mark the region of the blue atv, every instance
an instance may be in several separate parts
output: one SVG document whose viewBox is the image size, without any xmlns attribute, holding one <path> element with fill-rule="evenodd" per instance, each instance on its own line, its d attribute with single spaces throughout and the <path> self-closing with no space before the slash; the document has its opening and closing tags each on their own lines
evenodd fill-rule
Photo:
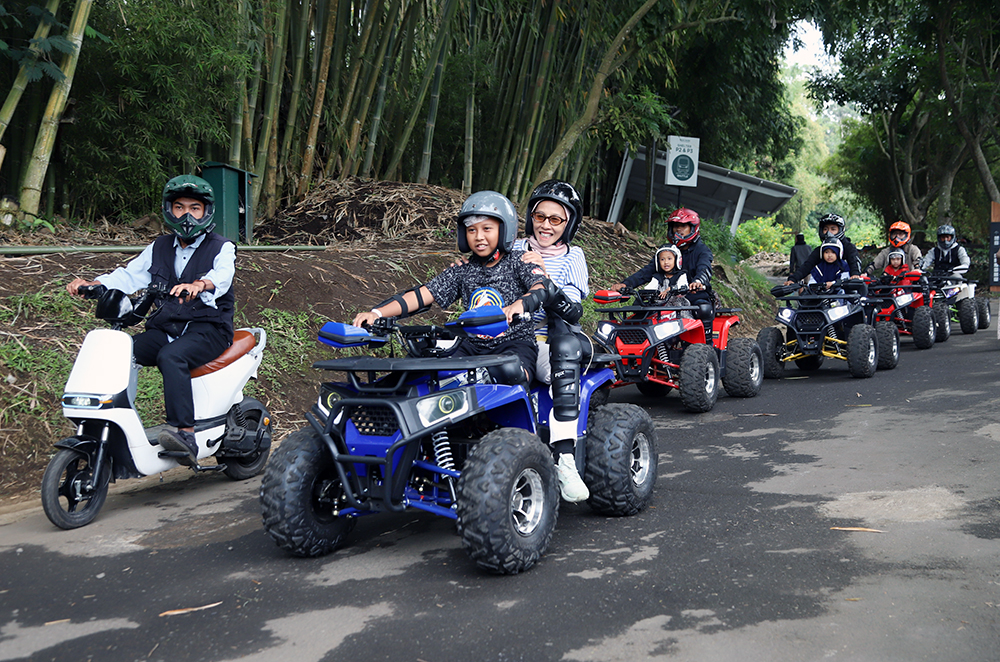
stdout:
<svg viewBox="0 0 1000 662">
<path fill-rule="evenodd" d="M 416 509 L 455 520 L 465 550 L 481 569 L 500 574 L 514 574 L 531 568 L 547 549 L 558 517 L 559 491 L 552 452 L 546 444 L 552 400 L 545 384 L 529 390 L 503 375 L 521 375 L 517 357 L 510 355 L 448 357 L 448 345 L 469 334 L 497 336 L 508 328 L 501 308 L 489 305 L 466 312 L 447 325 L 402 326 L 396 318 L 381 318 L 366 329 L 328 321 L 319 332 L 319 342 L 338 348 L 403 346 L 406 357 L 352 357 L 316 362 L 316 369 L 346 374 L 346 381 L 323 382 L 317 402 L 305 416 L 309 424 L 284 440 L 266 468 L 260 491 L 264 527 L 279 546 L 297 556 L 319 556 L 341 548 L 359 516 Z M 610 369 L 599 367 L 581 371 L 578 431 L 576 462 L 591 493 L 587 503 L 598 512 L 614 516 L 632 515 L 644 509 L 651 497 L 657 474 L 656 428 L 646 411 L 632 404 L 602 404 L 615 377 Z M 594 357 L 591 366 L 605 366 L 615 357 Z"/>
</svg>

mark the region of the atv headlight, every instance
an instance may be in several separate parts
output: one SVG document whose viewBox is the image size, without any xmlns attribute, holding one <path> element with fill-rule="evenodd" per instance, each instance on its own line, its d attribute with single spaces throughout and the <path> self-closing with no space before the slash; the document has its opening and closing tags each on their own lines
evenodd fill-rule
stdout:
<svg viewBox="0 0 1000 662">
<path fill-rule="evenodd" d="M 827 309 L 828 316 L 831 322 L 836 322 L 845 317 L 849 314 L 850 310 L 849 306 L 841 305 Z"/>
<path fill-rule="evenodd" d="M 330 412 L 339 401 L 343 398 L 343 394 L 336 389 L 329 383 L 324 383 L 321 386 L 317 402 L 319 408 L 325 416 L 329 416 Z"/>
<path fill-rule="evenodd" d="M 908 305 L 913 302 L 915 296 L 911 293 L 907 293 L 895 297 L 895 303 L 897 307 L 904 307 Z"/>
<path fill-rule="evenodd" d="M 455 390 L 444 393 L 440 393 L 417 401 L 416 406 L 419 419 L 423 425 L 429 426 L 442 419 L 461 415 L 469 411 L 469 400 L 466 390 Z"/>
<path fill-rule="evenodd" d="M 681 322 L 676 320 L 675 320 L 659 324 L 658 324 L 653 327 L 653 334 L 657 341 L 661 341 L 672 336 L 679 334 L 683 328 Z"/>
<path fill-rule="evenodd" d="M 779 310 L 777 316 L 782 322 L 790 323 L 793 317 L 793 310 L 789 308 L 784 308 Z"/>
<path fill-rule="evenodd" d="M 607 341 L 610 336 L 613 332 L 615 328 L 615 325 L 608 323 L 599 323 L 595 335 L 600 340 Z"/>
</svg>

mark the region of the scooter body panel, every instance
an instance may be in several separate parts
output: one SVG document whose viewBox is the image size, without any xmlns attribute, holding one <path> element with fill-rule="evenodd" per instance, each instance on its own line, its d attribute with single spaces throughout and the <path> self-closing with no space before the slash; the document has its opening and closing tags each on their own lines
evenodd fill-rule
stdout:
<svg viewBox="0 0 1000 662">
<path fill-rule="evenodd" d="M 66 384 L 64 392 L 97 395 L 112 395 L 124 391 L 129 387 L 130 375 L 132 368 L 132 337 L 123 331 L 107 329 L 96 329 L 89 332 L 85 338 Z"/>
<path fill-rule="evenodd" d="M 201 421 L 225 415 L 234 404 L 243 400 L 242 388 L 256 372 L 262 357 L 261 353 L 254 356 L 248 353 L 241 357 L 231 364 L 217 371 L 192 379 L 192 390 L 196 420 Z"/>
</svg>

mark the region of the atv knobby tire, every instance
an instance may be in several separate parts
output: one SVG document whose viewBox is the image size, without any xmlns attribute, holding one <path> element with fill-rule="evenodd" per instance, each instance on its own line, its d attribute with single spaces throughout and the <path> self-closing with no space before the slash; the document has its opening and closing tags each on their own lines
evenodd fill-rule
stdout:
<svg viewBox="0 0 1000 662">
<path fill-rule="evenodd" d="M 763 381 L 762 356 L 761 350 L 757 342 L 749 338 L 731 338 L 728 343 L 726 354 L 726 370 L 722 382 L 729 396 L 746 398 L 755 397 L 759 392 Z"/>
<path fill-rule="evenodd" d="M 355 518 L 335 515 L 334 508 L 344 506 L 340 501 L 343 489 L 329 451 L 314 430 L 310 427 L 295 431 L 283 441 L 266 466 L 260 489 L 261 508 L 264 528 L 280 547 L 297 556 L 310 557 L 325 555 L 339 548 L 355 525 Z"/>
<path fill-rule="evenodd" d="M 871 378 L 875 373 L 878 362 L 878 342 L 875 329 L 867 324 L 856 324 L 851 328 L 848 338 L 848 365 L 851 375 L 856 378 Z"/>
<path fill-rule="evenodd" d="M 986 329 L 990 327 L 991 323 L 991 317 L 990 300 L 986 297 L 977 297 L 978 327 L 980 329 Z"/>
<path fill-rule="evenodd" d="M 974 298 L 967 298 L 959 301 L 957 305 L 958 311 L 958 316 L 961 329 L 964 334 L 973 334 L 978 330 L 979 326 L 977 305 Z"/>
<path fill-rule="evenodd" d="M 876 323 L 875 328 L 878 347 L 878 370 L 889 370 L 893 369 L 898 365 L 899 355 L 899 334 L 898 329 L 894 323 L 890 321 L 881 321 Z"/>
<path fill-rule="evenodd" d="M 475 445 L 467 458 L 458 484 L 457 527 L 464 549 L 480 568 L 498 574 L 515 574 L 531 568 L 547 549 L 556 524 L 560 498 L 552 452 L 534 435 L 522 429 L 506 428 L 488 433 Z"/>
<path fill-rule="evenodd" d="M 715 351 L 711 346 L 702 344 L 692 344 L 685 349 L 682 355 L 680 363 L 680 380 L 679 389 L 682 402 L 687 410 L 700 413 L 710 411 L 714 406 L 718 398 L 719 386 L 719 368 L 718 361 Z"/>
<path fill-rule="evenodd" d="M 656 428 L 648 413 L 637 405 L 613 403 L 602 408 L 590 419 L 586 441 L 586 469 L 583 477 L 591 494 L 587 502 L 592 509 L 602 514 L 613 516 L 631 516 L 643 510 L 651 499 L 657 476 L 658 458 Z"/>
<path fill-rule="evenodd" d="M 768 379 L 778 379 L 783 376 L 785 364 L 780 358 L 784 340 L 781 332 L 776 326 L 762 328 L 757 337 L 757 342 L 762 354 L 763 376 Z"/>
<path fill-rule="evenodd" d="M 951 332 L 950 310 L 946 301 L 940 301 L 932 309 L 936 327 L 936 342 L 945 342 L 950 338 Z"/>
<path fill-rule="evenodd" d="M 928 349 L 934 346 L 936 338 L 936 327 L 931 308 L 923 306 L 916 309 L 914 313 L 911 327 L 911 331 L 915 346 L 919 349 Z"/>
</svg>

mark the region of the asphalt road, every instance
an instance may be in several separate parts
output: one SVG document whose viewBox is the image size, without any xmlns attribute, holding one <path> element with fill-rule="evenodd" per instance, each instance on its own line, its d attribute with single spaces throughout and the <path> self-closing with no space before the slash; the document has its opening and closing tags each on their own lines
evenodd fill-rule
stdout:
<svg viewBox="0 0 1000 662">
<path fill-rule="evenodd" d="M 177 470 L 161 483 L 154 478 L 120 484 L 93 525 L 72 532 L 55 530 L 38 508 L 0 518 L 0 660 L 378 660 L 439 662 L 461 660 L 725 660 L 782 662 L 824 660 L 975 662 L 1000 658 L 1000 376 L 1000 347 L 995 328 L 965 337 L 960 332 L 926 352 L 904 340 L 899 368 L 867 380 L 852 379 L 842 364 L 766 382 L 759 397 L 745 400 L 723 397 L 709 414 L 684 414 L 675 395 L 655 402 L 629 387 L 612 398 L 648 407 L 659 428 L 660 473 L 652 508 L 632 518 L 610 519 L 595 515 L 584 505 L 563 505 L 550 550 L 534 570 L 512 578 L 483 575 L 467 559 L 450 522 L 420 513 L 361 518 L 345 549 L 322 559 L 295 559 L 282 553 L 261 529 L 255 480 L 244 483 Z M 832 527 L 866 527 L 880 532 L 836 530 Z"/>
</svg>

